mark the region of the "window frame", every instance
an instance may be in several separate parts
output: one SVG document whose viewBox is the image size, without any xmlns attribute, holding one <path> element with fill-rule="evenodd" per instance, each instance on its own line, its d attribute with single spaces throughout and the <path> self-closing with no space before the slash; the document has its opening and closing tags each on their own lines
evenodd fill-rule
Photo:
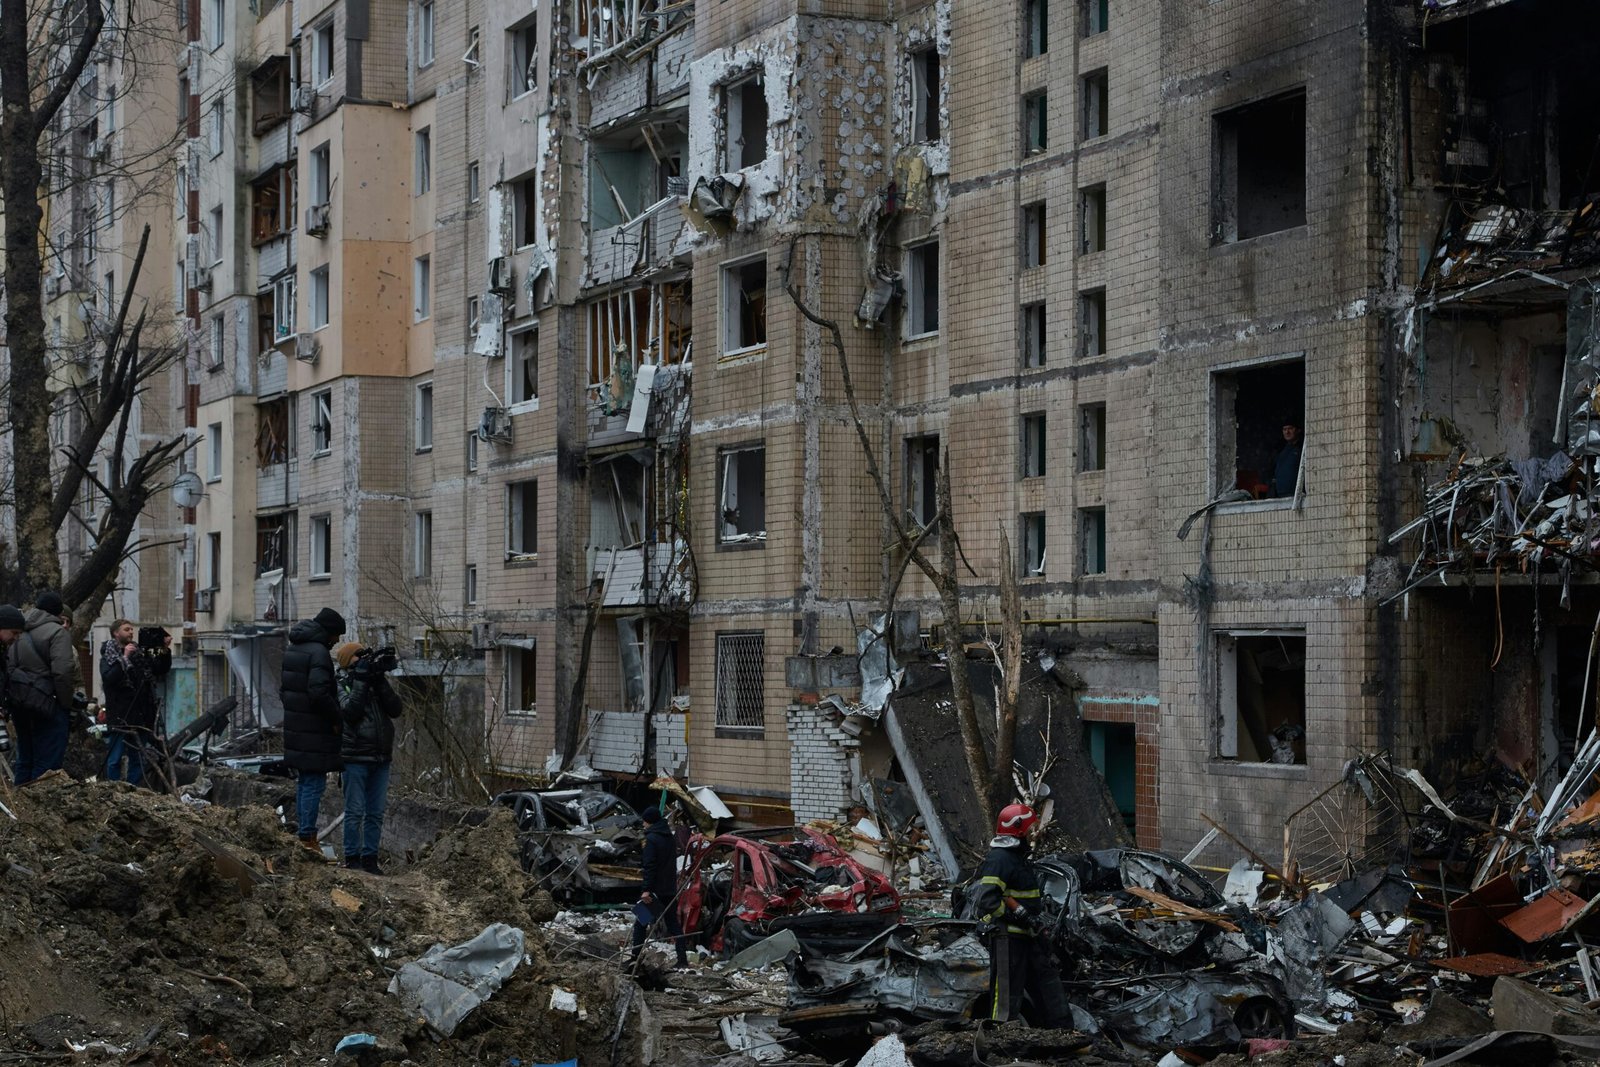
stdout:
<svg viewBox="0 0 1600 1067">
<path fill-rule="evenodd" d="M 507 563 L 528 562 L 536 561 L 539 555 L 538 542 L 538 479 L 524 479 L 506 483 L 506 510 L 504 555 Z M 527 513 L 531 500 L 533 515 L 531 524 Z"/>
<path fill-rule="evenodd" d="M 1108 195 L 1106 183 L 1102 182 L 1082 187 L 1079 191 L 1079 216 L 1080 226 L 1079 255 L 1092 255 L 1106 250 L 1108 235 Z"/>
<path fill-rule="evenodd" d="M 313 458 L 330 454 L 333 435 L 332 389 L 323 389 L 312 392 L 311 399 L 313 408 L 311 421 Z"/>
<path fill-rule="evenodd" d="M 935 42 L 927 42 L 907 51 L 908 79 L 911 90 L 911 141 L 920 144 L 936 144 L 942 141 L 944 134 L 941 109 L 942 87 L 942 60 Z"/>
<path fill-rule="evenodd" d="M 434 413 L 434 381 L 430 379 L 417 384 L 414 391 L 414 452 L 419 453 L 430 453 L 433 449 Z"/>
<path fill-rule="evenodd" d="M 532 648 L 525 648 L 520 645 L 501 644 L 504 714 L 508 717 L 533 719 L 537 717 L 538 711 L 537 689 L 538 681 L 537 639 L 527 639 Z M 534 683 L 531 688 L 534 698 L 530 707 L 513 707 L 512 692 L 524 695 L 530 692 L 530 687 L 525 683 L 524 672 L 531 663 Z"/>
<path fill-rule="evenodd" d="M 506 32 L 507 48 L 507 101 L 516 101 L 536 91 L 539 86 L 539 50 L 538 13 L 536 11 L 521 22 L 508 28 Z"/>
<path fill-rule="evenodd" d="M 413 286 L 414 322 L 420 323 L 431 319 L 431 298 L 432 294 L 431 273 L 431 253 L 414 257 Z"/>
<path fill-rule="evenodd" d="M 213 372 L 223 369 L 225 362 L 226 334 L 226 316 L 221 313 L 210 316 L 208 326 L 208 355 L 207 370 Z"/>
<path fill-rule="evenodd" d="M 1045 55 L 1049 53 L 1048 0 L 1024 0 L 1022 18 L 1022 53 L 1025 60 Z"/>
<path fill-rule="evenodd" d="M 334 27 L 334 20 L 331 16 L 314 25 L 309 33 L 312 55 L 309 65 L 314 89 L 320 90 L 329 85 L 335 77 L 334 48 L 335 44 Z"/>
<path fill-rule="evenodd" d="M 508 408 L 514 412 L 538 410 L 539 402 L 539 321 L 535 321 L 507 329 L 505 349 L 506 380 L 505 385 Z M 525 363 L 532 361 L 531 394 L 523 396 L 523 386 L 527 383 L 522 373 Z M 523 341 L 531 337 L 531 351 L 525 354 L 522 350 Z"/>
<path fill-rule="evenodd" d="M 760 738 L 766 733 L 765 671 L 765 631 L 717 631 L 714 643 L 714 728 L 717 736 Z M 748 665 L 735 662 L 736 654 L 754 659 L 758 677 L 748 677 Z M 743 641 L 752 645 L 741 653 L 734 650 L 733 643 Z M 757 718 L 760 722 L 742 721 Z"/>
<path fill-rule="evenodd" d="M 1022 268 L 1028 270 L 1044 266 L 1048 263 L 1048 234 L 1047 205 L 1043 199 L 1022 205 Z"/>
<path fill-rule="evenodd" d="M 937 235 L 905 246 L 904 276 L 906 280 L 905 340 L 909 342 L 937 336 L 942 330 L 942 301 L 941 240 Z M 932 326 L 928 329 L 929 307 L 925 302 L 926 274 L 930 249 L 934 268 L 933 299 L 931 310 Z"/>
<path fill-rule="evenodd" d="M 1024 370 L 1037 370 L 1045 367 L 1048 362 L 1048 323 L 1047 300 L 1037 300 L 1025 304 L 1020 308 L 1022 352 L 1022 366 Z"/>
<path fill-rule="evenodd" d="M 312 332 L 328 327 L 331 323 L 331 265 L 325 264 L 310 271 L 311 286 L 308 295 L 308 317 Z"/>
<path fill-rule="evenodd" d="M 1106 507 L 1102 506 L 1079 508 L 1079 526 L 1078 572 L 1080 577 L 1089 578 L 1105 576 L 1108 571 L 1108 516 Z"/>
<path fill-rule="evenodd" d="M 1043 154 L 1049 151 L 1049 96 L 1046 90 L 1042 89 L 1024 94 L 1022 98 L 1022 154 L 1025 158 Z"/>
<path fill-rule="evenodd" d="M 312 581 L 331 579 L 332 545 L 332 514 L 327 512 L 310 515 L 309 561 L 309 577 Z M 323 558 L 319 561 L 319 550 Z"/>
<path fill-rule="evenodd" d="M 221 156 L 225 143 L 225 94 L 213 101 L 207 112 L 207 142 L 210 158 L 215 159 Z"/>
<path fill-rule="evenodd" d="M 417 69 L 424 69 L 432 65 L 436 58 L 436 38 L 435 7 L 434 0 L 423 0 L 417 6 L 418 17 L 417 30 Z"/>
<path fill-rule="evenodd" d="M 1021 436 L 1020 477 L 1025 480 L 1045 477 L 1048 471 L 1047 460 L 1047 416 L 1043 410 L 1021 414 L 1019 422 Z"/>
<path fill-rule="evenodd" d="M 207 452 L 208 464 L 206 483 L 222 482 L 223 476 L 222 466 L 224 459 L 222 423 L 210 423 L 207 428 L 208 446 Z"/>
<path fill-rule="evenodd" d="M 764 440 L 719 448 L 717 452 L 716 486 L 717 490 L 714 525 L 717 547 L 748 547 L 765 544 L 769 533 L 767 507 L 766 448 Z M 735 458 L 760 454 L 761 520 L 759 529 L 739 529 L 738 524 L 727 522 L 728 512 L 739 513 L 739 488 L 745 481 L 742 461 Z M 734 473 L 737 465 L 740 474 L 731 481 L 733 505 L 729 506 L 730 474 Z M 731 525 L 735 527 L 731 532 L 726 528 Z"/>
<path fill-rule="evenodd" d="M 722 358 L 740 356 L 765 350 L 769 338 L 770 274 L 766 251 L 757 254 L 722 263 L 719 269 L 720 284 L 719 289 L 719 336 Z M 762 267 L 762 304 L 759 317 L 759 339 L 752 338 L 749 344 L 744 343 L 744 309 L 746 291 L 740 272 L 759 263 Z M 755 325 L 757 316 L 752 312 L 750 322 Z M 733 311 L 737 302 L 738 312 Z"/>
<path fill-rule="evenodd" d="M 1300 723 L 1302 752 L 1308 739 L 1311 705 L 1307 688 L 1311 645 L 1307 629 L 1303 627 L 1277 626 L 1258 628 L 1232 627 L 1211 630 L 1211 654 L 1216 678 L 1216 702 L 1211 711 L 1212 718 L 1210 743 L 1212 759 L 1223 766 L 1266 768 L 1281 768 L 1289 774 L 1303 773 L 1310 756 L 1293 762 L 1277 763 L 1270 760 L 1247 760 L 1239 756 L 1238 733 L 1239 704 L 1238 693 L 1238 644 L 1241 639 L 1253 640 L 1266 639 L 1298 641 L 1301 663 Z"/>
<path fill-rule="evenodd" d="M 724 173 L 735 173 L 764 164 L 770 153 L 766 132 L 770 125 L 771 117 L 765 94 L 765 72 L 763 67 L 756 67 L 722 82 L 719 103 L 719 115 L 722 127 L 721 159 Z M 759 90 L 764 121 L 760 124 L 763 131 L 759 157 L 750 158 L 750 147 L 744 140 L 745 127 L 744 114 L 747 92 L 752 86 Z"/>
<path fill-rule="evenodd" d="M 1078 472 L 1083 473 L 1093 473 L 1105 471 L 1107 467 L 1106 449 L 1108 430 L 1107 404 L 1103 401 L 1079 404 L 1079 450 Z"/>
<path fill-rule="evenodd" d="M 413 558 L 413 579 L 427 579 L 433 576 L 433 511 L 427 510 L 414 513 L 413 522 L 412 554 Z"/>
<path fill-rule="evenodd" d="M 1079 142 L 1087 142 L 1108 136 L 1110 132 L 1109 81 L 1109 68 L 1102 67 L 1082 75 L 1078 83 L 1080 106 Z"/>
<path fill-rule="evenodd" d="M 929 475 L 937 479 L 939 466 L 942 462 L 942 441 L 939 433 L 923 433 L 907 436 L 904 440 L 904 507 L 906 513 L 919 528 L 926 529 L 938 517 L 937 484 L 928 484 Z M 928 461 L 930 443 L 933 459 L 931 466 Z"/>
<path fill-rule="evenodd" d="M 1020 577 L 1027 579 L 1046 577 L 1048 564 L 1047 517 L 1044 511 L 1022 513 L 1019 517 L 1019 543 L 1021 551 L 1016 555 L 1020 568 Z"/>
<path fill-rule="evenodd" d="M 413 139 L 414 157 L 414 196 L 421 196 L 431 192 L 432 153 L 431 125 L 415 131 Z"/>
<path fill-rule="evenodd" d="M 1102 358 L 1109 350 L 1108 337 L 1109 311 L 1105 286 L 1079 291 L 1079 337 L 1078 350 L 1080 359 Z"/>
<path fill-rule="evenodd" d="M 274 325 L 274 343 L 280 343 L 293 336 L 296 331 L 297 317 L 296 298 L 297 292 L 296 277 L 291 274 L 277 279 L 273 283 Z"/>
</svg>

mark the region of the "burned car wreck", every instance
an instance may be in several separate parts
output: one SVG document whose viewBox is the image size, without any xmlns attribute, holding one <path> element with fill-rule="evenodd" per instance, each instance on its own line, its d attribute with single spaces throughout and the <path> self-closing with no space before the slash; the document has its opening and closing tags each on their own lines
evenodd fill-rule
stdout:
<svg viewBox="0 0 1600 1067">
<path fill-rule="evenodd" d="M 638 892 L 644 822 L 629 804 L 610 792 L 595 788 L 569 788 L 565 789 L 515 791 L 498 794 L 491 803 L 511 809 L 516 822 L 521 867 L 557 899 L 567 901 L 621 901 Z"/>
</svg>

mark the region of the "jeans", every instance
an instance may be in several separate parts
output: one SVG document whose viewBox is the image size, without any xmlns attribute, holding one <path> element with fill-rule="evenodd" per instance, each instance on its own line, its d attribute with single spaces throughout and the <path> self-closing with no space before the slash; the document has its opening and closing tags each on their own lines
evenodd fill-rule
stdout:
<svg viewBox="0 0 1600 1067">
<path fill-rule="evenodd" d="M 62 767 L 68 739 L 69 726 L 67 712 L 59 708 L 53 713 L 38 717 L 25 712 L 14 715 L 12 721 L 16 744 L 14 775 L 16 784 L 23 784 L 36 778 L 48 771 Z"/>
<path fill-rule="evenodd" d="M 298 775 L 296 795 L 297 836 L 303 839 L 316 836 L 320 803 L 327 784 L 326 774 L 301 771 Z"/>
<path fill-rule="evenodd" d="M 664 905 L 659 901 L 641 907 L 647 908 L 652 917 L 651 925 L 660 922 L 674 945 L 678 966 L 687 966 L 687 954 L 685 941 L 678 913 L 677 903 L 674 899 Z M 636 908 L 635 921 L 632 929 L 631 942 L 636 953 L 642 947 L 649 931 L 647 925 L 642 921 Z"/>
<path fill-rule="evenodd" d="M 344 775 L 344 854 L 346 858 L 377 857 L 386 803 L 391 763 L 377 763 L 346 763 Z"/>
<path fill-rule="evenodd" d="M 104 768 L 103 777 L 110 782 L 122 778 L 122 762 L 125 755 L 127 760 L 126 781 L 136 785 L 143 781 L 144 773 L 143 747 L 138 731 L 113 729 L 109 733 L 109 749 Z"/>
</svg>

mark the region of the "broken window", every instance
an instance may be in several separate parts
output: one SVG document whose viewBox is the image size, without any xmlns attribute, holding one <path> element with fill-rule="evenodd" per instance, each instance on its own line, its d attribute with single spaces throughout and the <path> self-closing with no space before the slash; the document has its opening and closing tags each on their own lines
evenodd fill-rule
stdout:
<svg viewBox="0 0 1600 1067">
<path fill-rule="evenodd" d="M 313 394 L 312 399 L 313 412 L 311 422 L 313 455 L 327 454 L 331 449 L 332 430 L 331 399 L 331 390 L 323 390 Z"/>
<path fill-rule="evenodd" d="M 530 174 L 510 181 L 512 205 L 512 239 L 514 247 L 519 248 L 535 244 L 537 240 L 538 186 L 537 176 Z"/>
<path fill-rule="evenodd" d="M 414 195 L 423 195 L 431 190 L 431 165 L 432 161 L 431 144 L 431 128 L 426 128 L 416 131 L 414 137 Z"/>
<path fill-rule="evenodd" d="M 591 469 L 590 522 L 589 544 L 602 547 L 625 547 L 639 544 L 646 539 L 646 497 L 648 482 L 646 469 L 637 459 L 627 455 L 618 455 L 597 463 Z"/>
<path fill-rule="evenodd" d="M 331 576 L 331 514 L 312 515 L 310 522 L 310 568 L 311 578 Z"/>
<path fill-rule="evenodd" d="M 537 646 L 531 639 L 526 642 L 532 647 L 524 648 L 507 645 L 502 647 L 502 654 L 505 670 L 505 708 L 508 715 L 535 716 L 537 709 Z"/>
<path fill-rule="evenodd" d="M 911 520 L 921 527 L 928 527 L 937 516 L 937 479 L 940 460 L 940 436 L 934 434 L 906 438 L 905 446 L 905 478 L 906 508 Z"/>
<path fill-rule="evenodd" d="M 725 152 L 725 172 L 732 172 L 764 162 L 767 152 L 768 110 L 762 74 L 758 73 L 724 86 L 722 111 L 724 122 Z"/>
<path fill-rule="evenodd" d="M 276 570 L 282 570 L 290 574 L 294 573 L 295 546 L 294 542 L 295 512 L 286 512 L 273 515 L 258 515 L 256 522 L 256 544 L 257 576 Z"/>
<path fill-rule="evenodd" d="M 309 307 L 310 325 L 313 330 L 327 326 L 330 320 L 330 267 L 325 265 L 311 271 L 311 291 L 309 295 Z"/>
<path fill-rule="evenodd" d="M 215 591 L 221 588 L 221 579 L 224 572 L 223 561 L 222 534 L 218 532 L 207 532 L 201 580 L 198 584 L 199 589 Z"/>
<path fill-rule="evenodd" d="M 765 346 L 767 338 L 767 266 L 765 255 L 723 268 L 723 353 L 734 353 Z"/>
<path fill-rule="evenodd" d="M 414 259 L 414 316 L 416 321 L 422 321 L 431 317 L 431 256 L 421 256 Z"/>
<path fill-rule="evenodd" d="M 1044 513 L 1026 513 L 1020 517 L 1022 552 L 1020 558 L 1023 577 L 1039 577 L 1045 574 L 1046 557 L 1045 534 L 1046 530 Z"/>
<path fill-rule="evenodd" d="M 1081 237 L 1079 254 L 1090 254 L 1104 250 L 1106 245 L 1106 185 L 1100 184 L 1084 188 L 1080 192 Z"/>
<path fill-rule="evenodd" d="M 263 468 L 287 462 L 289 454 L 289 404 L 287 396 L 265 402 L 258 404 L 258 438 L 257 442 L 258 466 Z"/>
<path fill-rule="evenodd" d="M 1215 634 L 1218 688 L 1218 756 L 1223 759 L 1259 763 L 1302 764 L 1306 763 L 1306 639 L 1303 631 L 1240 631 Z"/>
<path fill-rule="evenodd" d="M 646 364 L 678 364 L 688 355 L 692 328 L 691 282 L 684 280 L 616 293 L 588 306 L 588 340 L 589 386 L 594 387 L 611 381 L 618 355 L 626 357 L 632 371 Z M 760 336 L 765 338 L 763 318 Z"/>
<path fill-rule="evenodd" d="M 508 83 L 511 98 L 516 98 L 535 90 L 538 82 L 538 39 L 537 14 L 508 31 Z"/>
<path fill-rule="evenodd" d="M 719 454 L 719 543 L 740 543 L 766 540 L 765 505 L 765 449 L 761 446 L 722 450 Z"/>
<path fill-rule="evenodd" d="M 1106 569 L 1106 512 L 1104 508 L 1080 508 L 1080 574 L 1088 576 L 1105 574 Z"/>
<path fill-rule="evenodd" d="M 1046 452 L 1046 417 L 1042 412 L 1023 416 L 1021 421 L 1022 435 L 1022 456 L 1021 473 L 1023 478 L 1044 477 L 1046 470 L 1045 466 Z"/>
<path fill-rule="evenodd" d="M 1103 288 L 1080 293 L 1079 299 L 1080 311 L 1080 333 L 1079 350 L 1081 356 L 1092 357 L 1106 354 L 1106 331 L 1107 321 L 1106 294 Z"/>
<path fill-rule="evenodd" d="M 211 423 L 207 429 L 208 458 L 207 481 L 219 481 L 223 478 L 224 450 L 223 428 L 221 423 Z"/>
<path fill-rule="evenodd" d="M 1046 261 L 1046 210 L 1043 201 L 1023 206 L 1022 212 L 1023 244 L 1023 268 L 1031 268 L 1043 265 Z"/>
<path fill-rule="evenodd" d="M 510 559 L 537 556 L 538 485 L 537 479 L 507 484 L 506 558 Z"/>
<path fill-rule="evenodd" d="M 1105 470 L 1106 464 L 1106 404 L 1082 404 L 1079 409 L 1080 415 L 1079 469 L 1085 472 Z"/>
<path fill-rule="evenodd" d="M 511 404 L 522 404 L 538 398 L 539 357 L 539 332 L 536 325 L 511 334 L 509 348 L 510 355 L 507 372 L 510 377 L 508 394 Z"/>
<path fill-rule="evenodd" d="M 1305 385 L 1304 361 L 1298 358 L 1220 371 L 1213 375 L 1213 435 L 1218 452 L 1215 461 L 1215 495 L 1233 489 L 1244 490 L 1257 499 L 1294 496 L 1300 477 Z"/>
<path fill-rule="evenodd" d="M 1045 54 L 1048 50 L 1048 0 L 1024 0 L 1024 57 L 1029 58 Z"/>
<path fill-rule="evenodd" d="M 1109 19 L 1109 0 L 1081 0 L 1083 8 L 1083 36 L 1088 37 L 1094 36 L 1107 31 Z"/>
<path fill-rule="evenodd" d="M 1043 301 L 1024 305 L 1022 309 L 1022 332 L 1023 366 L 1030 369 L 1043 367 L 1046 362 L 1047 353 L 1046 340 L 1046 305 Z"/>
<path fill-rule="evenodd" d="M 1104 136 L 1109 132 L 1109 106 L 1108 75 L 1106 70 L 1102 69 L 1088 74 L 1080 78 L 1080 97 L 1082 109 L 1081 140 L 1089 140 Z"/>
<path fill-rule="evenodd" d="M 296 323 L 296 287 L 295 278 L 292 274 L 274 281 L 272 297 L 274 342 L 283 340 L 295 333 Z"/>
<path fill-rule="evenodd" d="M 931 241 L 909 247 L 906 252 L 907 266 L 905 273 L 907 281 L 907 336 L 913 338 L 937 333 L 940 325 L 939 286 L 939 242 Z"/>
<path fill-rule="evenodd" d="M 909 59 L 912 100 L 912 139 L 921 142 L 938 142 L 941 137 L 940 104 L 941 92 L 940 59 L 937 48 L 930 46 L 911 53 Z"/>
<path fill-rule="evenodd" d="M 420 384 L 416 387 L 415 400 L 415 425 L 414 430 L 415 450 L 419 452 L 429 451 L 433 448 L 434 394 L 433 383 L 429 381 Z"/>
<path fill-rule="evenodd" d="M 267 58 L 251 75 L 252 103 L 252 132 L 258 136 L 288 119 L 291 113 L 289 64 L 286 56 L 278 55 Z"/>
<path fill-rule="evenodd" d="M 760 633 L 717 633 L 716 638 L 716 729 L 760 733 L 764 728 L 764 635 Z"/>
<path fill-rule="evenodd" d="M 609 228 L 632 220 L 648 207 L 672 194 L 674 178 L 679 177 L 686 143 L 680 130 L 670 123 L 641 126 L 625 134 L 595 142 L 590 155 L 590 231 Z"/>
<path fill-rule="evenodd" d="M 1306 224 L 1306 96 L 1301 90 L 1218 114 L 1214 120 L 1213 207 L 1213 243 L 1230 243 Z"/>
<path fill-rule="evenodd" d="M 479 467 L 479 457 L 478 448 L 480 439 L 476 429 L 467 432 L 464 445 L 464 455 L 467 474 L 476 473 Z"/>
<path fill-rule="evenodd" d="M 309 158 L 309 178 L 311 203 L 315 206 L 327 205 L 330 201 L 331 191 L 331 148 L 327 142 L 311 150 Z"/>
<path fill-rule="evenodd" d="M 1025 156 L 1041 153 L 1048 149 L 1048 109 L 1047 96 L 1043 91 L 1027 95 L 1023 99 L 1023 109 L 1024 131 L 1023 142 Z"/>
<path fill-rule="evenodd" d="M 257 295 L 255 299 L 255 354 L 262 356 L 271 351 L 277 339 L 274 311 L 275 307 L 274 295 L 271 291 Z"/>
<path fill-rule="evenodd" d="M 433 515 L 431 511 L 417 512 L 414 518 L 413 541 L 413 576 L 419 578 L 431 577 L 433 554 Z"/>
</svg>

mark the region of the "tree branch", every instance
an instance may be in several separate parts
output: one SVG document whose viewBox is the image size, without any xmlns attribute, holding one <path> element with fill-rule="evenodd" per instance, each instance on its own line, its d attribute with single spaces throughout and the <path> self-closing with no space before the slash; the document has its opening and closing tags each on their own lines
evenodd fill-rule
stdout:
<svg viewBox="0 0 1600 1067">
<path fill-rule="evenodd" d="M 60 17 L 69 22 L 73 16 L 72 10 L 75 5 L 84 12 L 85 26 L 74 47 L 69 61 L 32 115 L 31 122 L 34 130 L 41 130 L 48 126 L 77 82 L 97 46 L 104 23 L 104 10 L 99 0 L 79 0 L 78 4 L 66 3 Z M 7 4 L 7 17 L 17 17 L 12 5 Z"/>
</svg>

